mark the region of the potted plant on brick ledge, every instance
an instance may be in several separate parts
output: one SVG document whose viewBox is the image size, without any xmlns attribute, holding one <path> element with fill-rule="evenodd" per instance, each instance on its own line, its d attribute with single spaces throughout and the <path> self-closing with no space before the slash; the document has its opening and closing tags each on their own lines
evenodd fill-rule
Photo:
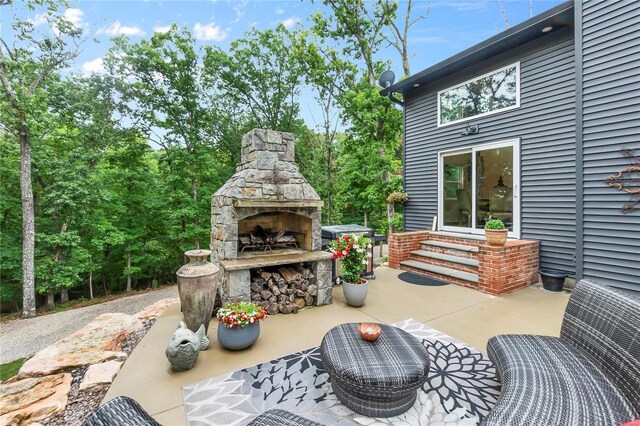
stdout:
<svg viewBox="0 0 640 426">
<path fill-rule="evenodd" d="M 496 246 L 504 246 L 507 240 L 508 232 L 502 220 L 498 219 L 493 219 L 486 222 L 485 227 L 485 233 L 486 239 L 489 245 Z"/>
<path fill-rule="evenodd" d="M 219 320 L 218 331 L 218 341 L 224 347 L 231 350 L 241 350 L 249 347 L 255 343 L 260 333 L 260 320 L 266 318 L 267 314 L 266 310 L 261 306 L 254 303 L 246 302 L 238 302 L 236 303 L 227 303 L 224 307 L 219 309 L 216 315 Z"/>
<path fill-rule="evenodd" d="M 342 236 L 329 244 L 329 251 L 332 255 L 333 259 L 340 259 L 342 263 L 342 276 L 340 280 L 342 283 L 343 293 L 348 304 L 355 307 L 362 306 L 368 293 L 368 281 L 360 276 L 365 272 L 371 256 L 369 250 L 371 247 L 371 240 L 365 236 L 352 234 Z"/>
</svg>

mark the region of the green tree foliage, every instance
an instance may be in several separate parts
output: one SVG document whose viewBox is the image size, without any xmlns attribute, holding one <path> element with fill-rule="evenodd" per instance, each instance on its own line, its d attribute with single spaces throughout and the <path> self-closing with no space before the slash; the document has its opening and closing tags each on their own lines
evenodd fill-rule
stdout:
<svg viewBox="0 0 640 426">
<path fill-rule="evenodd" d="M 57 71 L 66 67 L 78 54 L 78 42 L 83 30 L 76 27 L 64 16 L 63 11 L 67 6 L 66 1 L 42 0 L 33 0 L 23 3 L 29 10 L 42 12 L 42 18 L 51 29 L 48 33 L 36 31 L 33 21 L 17 18 L 15 6 L 12 5 L 11 39 L 0 38 L 0 81 L 3 90 L 0 99 L 0 111 L 4 130 L 13 135 L 20 147 L 20 182 L 22 206 L 22 273 L 23 297 L 23 317 L 35 317 L 35 208 L 33 196 L 31 169 L 31 160 L 32 140 L 40 136 L 40 125 L 47 107 L 47 94 L 42 88 Z"/>
<path fill-rule="evenodd" d="M 175 25 L 167 33 L 156 33 L 148 40 L 132 43 L 125 37 L 116 38 L 105 61 L 122 99 L 121 107 L 126 114 L 133 118 L 136 128 L 152 142 L 164 149 L 164 162 L 170 174 L 175 177 L 170 183 L 173 191 L 181 196 L 172 199 L 175 214 L 173 226 L 178 225 L 180 238 L 184 242 L 190 240 L 197 249 L 201 240 L 207 241 L 208 226 L 201 226 L 203 213 L 200 208 L 202 173 L 206 167 L 204 151 L 212 149 L 215 139 L 215 110 L 211 104 L 212 96 L 203 86 L 202 69 L 195 46 L 195 40 L 185 29 L 179 30 Z"/>
<path fill-rule="evenodd" d="M 295 36 L 280 23 L 276 28 L 259 31 L 255 28 L 245 34 L 244 38 L 232 42 L 228 53 L 215 46 L 207 46 L 204 61 L 210 83 L 217 88 L 221 96 L 241 107 L 242 112 L 254 127 L 284 131 L 293 131 L 299 124 L 298 116 L 300 107 L 298 99 L 302 78 L 301 66 L 293 59 L 292 53 Z"/>
<path fill-rule="evenodd" d="M 32 21 L 15 19 L 14 28 L 20 44 L 0 43 L 0 74 L 3 91 L 0 100 L 0 300 L 2 309 L 16 308 L 34 283 L 42 301 L 53 307 L 54 296 L 88 297 L 143 288 L 174 281 L 176 271 L 184 262 L 183 251 L 209 245 L 210 197 L 232 175 L 240 158 L 241 137 L 254 126 L 291 132 L 296 135 L 296 159 L 300 169 L 325 201 L 324 223 L 367 223 L 379 230 L 393 230 L 402 220 L 386 202 L 388 194 L 401 190 L 401 112 L 386 98 L 379 96 L 376 78 L 389 65 L 380 60 L 380 51 L 393 27 L 397 4 L 390 0 L 324 0 L 328 13 L 313 15 L 311 30 L 287 30 L 282 24 L 267 30 L 254 29 L 232 42 L 228 52 L 211 45 L 200 51 L 188 30 L 176 27 L 134 43 L 125 37 L 114 38 L 105 60 L 106 74 L 87 77 L 60 72 L 76 54 L 81 32 L 62 17 L 66 3 L 38 0 L 26 4 L 35 11 L 44 8 L 50 31 L 36 31 Z M 322 111 L 311 128 L 300 119 L 300 93 L 311 89 Z M 24 312 L 29 316 L 35 311 L 33 296 L 24 298 Z M 401 44 L 400 53 L 406 52 L 406 32 L 391 32 Z M 407 7 L 405 26 L 410 24 L 411 7 Z M 34 235 L 31 245 L 22 246 L 30 235 Z M 29 276 L 29 256 L 34 260 Z"/>
<path fill-rule="evenodd" d="M 327 15 L 317 14 L 313 16 L 315 36 L 323 41 L 307 50 L 317 68 L 324 70 L 331 69 L 334 76 L 342 76 L 337 87 L 342 119 L 348 130 L 346 139 L 340 148 L 339 166 L 340 170 L 339 190 L 336 201 L 350 212 L 363 215 L 365 223 L 381 230 L 394 231 L 395 214 L 394 205 L 386 202 L 387 194 L 401 189 L 401 180 L 398 176 L 401 169 L 401 112 L 393 107 L 389 99 L 381 97 L 376 82 L 377 78 L 387 65 L 378 59 L 379 51 L 386 39 L 385 32 L 396 16 L 397 3 L 387 0 L 377 0 L 373 2 L 342 0 L 323 0 L 332 12 Z M 327 87 L 327 83 L 316 72 L 314 80 L 322 87 Z M 360 68 L 353 67 L 353 57 L 359 62 Z"/>
</svg>

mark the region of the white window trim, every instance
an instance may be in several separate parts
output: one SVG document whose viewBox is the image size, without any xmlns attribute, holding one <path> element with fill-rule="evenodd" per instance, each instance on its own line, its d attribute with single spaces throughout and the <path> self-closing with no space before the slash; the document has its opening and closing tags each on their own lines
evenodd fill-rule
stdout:
<svg viewBox="0 0 640 426">
<path fill-rule="evenodd" d="M 520 99 L 521 95 L 520 90 L 520 62 L 518 62 L 493 70 L 482 75 L 480 75 L 437 92 L 437 126 L 438 128 L 460 123 L 487 116 L 504 112 L 515 109 L 520 107 Z M 469 117 L 462 118 L 448 123 L 441 123 L 441 99 L 440 97 L 441 93 L 457 88 L 466 84 L 514 67 L 516 68 L 516 104 L 511 106 L 483 113 Z"/>
<path fill-rule="evenodd" d="M 521 239 L 521 215 L 520 154 L 520 138 L 499 141 L 476 145 L 469 147 L 442 151 L 438 151 L 438 175 L 437 208 L 438 216 L 437 227 L 439 231 L 448 231 L 469 234 L 484 235 L 484 229 L 476 229 L 476 156 L 474 152 L 508 146 L 513 146 L 513 168 L 514 184 L 512 192 L 513 196 L 513 230 L 508 233 L 508 237 L 517 239 Z M 443 186 L 444 182 L 443 167 L 443 157 L 449 155 L 462 154 L 465 153 L 472 153 L 472 201 L 471 218 L 472 228 L 443 225 L 444 213 L 444 198 Z"/>
</svg>

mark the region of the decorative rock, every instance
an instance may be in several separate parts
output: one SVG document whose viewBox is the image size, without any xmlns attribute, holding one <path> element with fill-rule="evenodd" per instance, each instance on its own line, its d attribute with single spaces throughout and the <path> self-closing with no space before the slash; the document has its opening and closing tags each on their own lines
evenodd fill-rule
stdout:
<svg viewBox="0 0 640 426">
<path fill-rule="evenodd" d="M 121 351 L 123 342 L 130 334 L 143 329 L 143 323 L 134 316 L 121 313 L 108 313 L 100 316 L 84 327 L 67 337 L 53 344 L 38 352 L 23 365 L 18 374 L 18 379 L 29 377 L 42 376 L 75 367 L 100 363 L 120 357 L 124 357 L 128 355 Z"/>
<path fill-rule="evenodd" d="M 167 298 L 158 301 L 139 312 L 135 316 L 142 321 L 147 321 L 153 319 L 155 319 L 161 315 L 173 304 L 180 300 L 177 298 Z"/>
<path fill-rule="evenodd" d="M 106 362 L 89 366 L 80 385 L 80 390 L 88 389 L 97 386 L 101 386 L 110 385 L 113 381 L 114 378 L 120 370 L 123 362 L 113 361 L 108 361 Z"/>
<path fill-rule="evenodd" d="M 61 412 L 66 408 L 68 401 L 68 396 L 71 386 L 72 376 L 68 373 L 23 379 L 7 384 L 0 385 L 0 425 L 16 425 L 31 424 L 37 421 L 52 417 Z"/>
</svg>

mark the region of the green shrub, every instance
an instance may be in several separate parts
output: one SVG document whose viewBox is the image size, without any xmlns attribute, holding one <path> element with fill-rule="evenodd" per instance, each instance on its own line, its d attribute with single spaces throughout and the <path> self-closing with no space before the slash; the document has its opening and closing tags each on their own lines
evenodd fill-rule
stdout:
<svg viewBox="0 0 640 426">
<path fill-rule="evenodd" d="M 502 220 L 498 219 L 493 219 L 486 222 L 484 229 L 495 230 L 501 230 L 506 229 L 504 224 Z"/>
</svg>

